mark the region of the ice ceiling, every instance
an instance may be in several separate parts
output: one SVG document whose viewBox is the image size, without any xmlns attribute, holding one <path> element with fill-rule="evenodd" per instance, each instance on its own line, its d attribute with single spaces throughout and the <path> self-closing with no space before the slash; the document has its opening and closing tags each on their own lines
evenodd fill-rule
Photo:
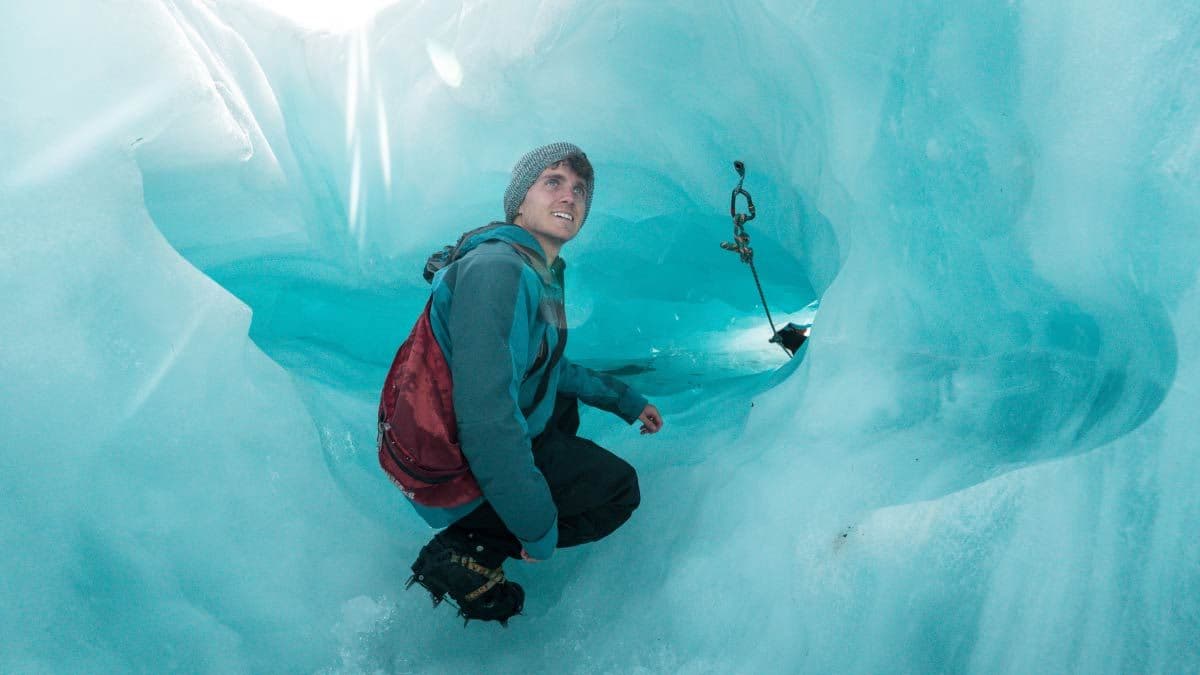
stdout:
<svg viewBox="0 0 1200 675">
<path fill-rule="evenodd" d="M 1183 1 L 886 3 L 372 2 L 288 18 L 247 0 L 6 1 L 0 17 L 0 509 L 1 670 L 269 672 L 1197 672 L 1200 611 L 1198 407 L 1200 403 L 1200 8 Z M 425 299 L 419 268 L 427 252 L 498 216 L 509 167 L 525 149 L 561 138 L 582 145 L 598 167 L 595 206 L 582 235 L 566 249 L 573 360 L 623 373 L 661 407 L 668 429 L 642 438 L 613 418 L 589 413 L 583 430 L 639 468 L 645 501 L 632 521 L 609 539 L 535 566 L 508 564 L 530 598 L 512 627 L 456 626 L 451 611 L 401 587 L 427 531 L 374 464 L 373 405 L 387 363 Z M 747 227 L 777 322 L 821 299 L 811 341 L 797 360 L 764 343 L 769 331 L 748 270 L 716 244 L 730 238 L 731 160 L 744 159 L 760 216 Z"/>
</svg>

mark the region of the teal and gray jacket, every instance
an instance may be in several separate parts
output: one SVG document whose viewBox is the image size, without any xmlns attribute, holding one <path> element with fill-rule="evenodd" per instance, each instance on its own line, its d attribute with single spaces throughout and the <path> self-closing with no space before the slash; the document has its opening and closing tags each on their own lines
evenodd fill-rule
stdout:
<svg viewBox="0 0 1200 675">
<path fill-rule="evenodd" d="M 460 507 L 440 508 L 412 504 L 432 527 L 444 527 L 473 511 L 485 498 L 533 558 L 550 558 L 557 544 L 557 511 L 545 479 L 534 463 L 531 440 L 543 431 L 555 406 L 555 393 L 575 397 L 587 404 L 616 414 L 629 423 L 635 422 L 648 401 L 620 381 L 574 364 L 563 355 L 550 373 L 545 397 L 531 409 L 538 385 L 561 336 L 566 337 L 563 297 L 563 263 L 560 258 L 547 267 L 543 251 L 532 235 L 515 225 L 504 225 L 469 237 L 460 247 L 460 257 L 433 276 L 430 315 L 433 332 L 450 366 L 460 445 L 484 496 Z"/>
</svg>

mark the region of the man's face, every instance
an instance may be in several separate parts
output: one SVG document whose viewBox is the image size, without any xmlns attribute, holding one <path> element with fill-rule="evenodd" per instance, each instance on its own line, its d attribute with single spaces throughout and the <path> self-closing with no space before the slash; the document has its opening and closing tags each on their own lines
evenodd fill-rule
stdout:
<svg viewBox="0 0 1200 675">
<path fill-rule="evenodd" d="M 563 161 L 550 166 L 541 173 L 526 194 L 514 222 L 532 234 L 553 257 L 562 246 L 576 236 L 586 215 L 586 183 L 570 166 L 567 162 Z"/>
</svg>

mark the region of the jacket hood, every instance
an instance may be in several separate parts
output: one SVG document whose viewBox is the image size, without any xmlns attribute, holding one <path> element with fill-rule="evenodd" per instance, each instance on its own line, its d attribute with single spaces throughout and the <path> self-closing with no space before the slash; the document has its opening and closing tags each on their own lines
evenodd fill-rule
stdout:
<svg viewBox="0 0 1200 675">
<path fill-rule="evenodd" d="M 459 251 L 459 256 L 465 255 L 482 244 L 491 241 L 502 241 L 508 244 L 518 246 L 532 254 L 541 266 L 559 274 L 565 265 L 560 255 L 553 265 L 548 265 L 544 251 L 536 239 L 528 232 L 519 226 L 511 223 L 497 224 L 497 227 L 481 232 L 470 237 L 463 242 Z"/>
</svg>

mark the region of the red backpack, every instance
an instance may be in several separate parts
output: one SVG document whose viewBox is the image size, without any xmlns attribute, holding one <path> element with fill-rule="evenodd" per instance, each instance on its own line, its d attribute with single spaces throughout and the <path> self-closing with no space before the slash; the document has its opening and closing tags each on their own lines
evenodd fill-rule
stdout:
<svg viewBox="0 0 1200 675">
<path fill-rule="evenodd" d="M 382 468 L 409 499 L 422 505 L 434 507 L 451 507 L 463 505 L 481 496 L 481 491 L 459 446 L 450 367 L 432 331 L 430 320 L 431 298 L 420 315 L 410 335 L 399 348 L 385 381 L 381 396 L 378 419 L 379 460 Z M 432 257 L 426 267 L 426 279 L 431 280 L 434 272 L 456 260 L 463 241 L 485 228 L 464 234 L 457 246 L 447 247 Z M 545 395 L 550 375 L 562 354 L 566 341 L 565 330 L 561 330 L 556 348 L 547 363 L 530 409 L 535 409 Z M 516 251 L 528 260 L 528 255 L 515 246 Z"/>
</svg>

